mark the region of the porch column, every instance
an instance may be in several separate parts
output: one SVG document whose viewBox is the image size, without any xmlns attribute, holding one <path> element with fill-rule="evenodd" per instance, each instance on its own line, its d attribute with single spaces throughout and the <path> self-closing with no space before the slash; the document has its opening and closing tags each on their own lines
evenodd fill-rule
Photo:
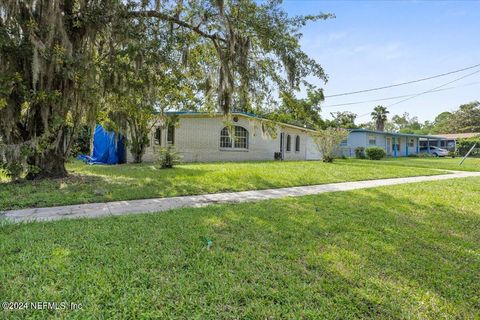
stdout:
<svg viewBox="0 0 480 320">
<path fill-rule="evenodd" d="M 392 138 L 393 145 L 394 157 L 397 157 L 397 148 L 396 139 L 397 138 L 393 137 Z"/>
<path fill-rule="evenodd" d="M 428 137 L 427 140 L 427 152 L 430 153 L 430 141 Z"/>
<path fill-rule="evenodd" d="M 406 156 L 410 155 L 409 154 L 409 138 L 406 137 L 405 141 L 406 139 L 405 147 L 406 145 Z"/>
<path fill-rule="evenodd" d="M 419 152 L 419 138 L 417 138 L 416 151 L 417 155 Z"/>
</svg>

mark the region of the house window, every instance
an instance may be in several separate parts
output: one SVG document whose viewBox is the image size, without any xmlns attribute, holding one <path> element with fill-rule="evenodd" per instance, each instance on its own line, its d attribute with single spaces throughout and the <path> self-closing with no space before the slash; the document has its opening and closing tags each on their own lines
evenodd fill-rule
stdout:
<svg viewBox="0 0 480 320">
<path fill-rule="evenodd" d="M 408 147 L 414 147 L 415 143 L 414 145 L 414 140 L 412 137 L 410 140 L 409 138 Z"/>
<path fill-rule="evenodd" d="M 167 144 L 170 145 L 174 145 L 175 141 L 175 126 L 173 124 L 169 124 L 167 130 Z"/>
<path fill-rule="evenodd" d="M 291 136 L 289 135 L 287 135 L 287 140 L 286 151 L 289 152 L 291 151 Z"/>
<path fill-rule="evenodd" d="M 300 136 L 298 135 L 296 136 L 295 145 L 295 151 L 298 152 L 300 151 Z"/>
<path fill-rule="evenodd" d="M 233 140 L 228 129 L 228 127 L 224 127 L 221 131 L 220 136 L 220 148 L 227 149 L 225 148 L 240 149 L 248 149 L 248 132 L 245 128 L 238 126 L 234 126 L 234 135 Z"/>
<path fill-rule="evenodd" d="M 375 146 L 376 144 L 376 136 L 371 135 L 371 136 L 368 137 L 368 141 L 369 145 L 371 145 Z"/>
<path fill-rule="evenodd" d="M 347 146 L 348 142 L 348 141 L 349 140 L 345 139 L 341 141 L 340 145 L 343 146 Z"/>
<path fill-rule="evenodd" d="M 155 131 L 154 138 L 154 143 L 157 145 L 161 145 L 161 128 L 159 127 L 157 127 Z"/>
</svg>

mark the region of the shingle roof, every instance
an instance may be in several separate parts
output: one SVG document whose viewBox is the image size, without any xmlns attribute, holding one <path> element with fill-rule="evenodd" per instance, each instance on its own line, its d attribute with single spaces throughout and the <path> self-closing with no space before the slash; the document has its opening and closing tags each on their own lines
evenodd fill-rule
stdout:
<svg viewBox="0 0 480 320">
<path fill-rule="evenodd" d="M 446 134 L 442 134 L 442 137 L 449 139 L 454 139 L 471 138 L 480 137 L 480 132 L 475 133 L 475 132 L 473 133 L 460 133 Z"/>
</svg>

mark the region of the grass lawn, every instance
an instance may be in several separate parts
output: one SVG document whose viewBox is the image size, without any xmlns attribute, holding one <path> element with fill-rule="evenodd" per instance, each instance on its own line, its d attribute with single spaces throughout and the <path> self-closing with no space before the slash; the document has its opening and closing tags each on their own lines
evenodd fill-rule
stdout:
<svg viewBox="0 0 480 320">
<path fill-rule="evenodd" d="M 8 225 L 0 226 L 0 295 L 3 301 L 65 301 L 83 304 L 81 311 L 3 311 L 7 319 L 31 318 L 44 319 L 48 316 L 105 319 L 122 318 L 269 319 L 299 318 L 324 319 L 379 318 L 416 319 L 477 319 L 480 315 L 480 210 L 480 178 L 468 178 L 334 193 L 253 203 L 177 210 L 164 213 L 94 219 Z M 213 244 L 208 251 L 206 242 L 209 238 Z"/>
<path fill-rule="evenodd" d="M 400 169 L 396 164 L 382 163 L 365 160 L 346 159 L 329 164 L 317 161 L 222 163 L 194 164 L 185 164 L 169 170 L 161 170 L 151 164 L 130 164 L 114 166 L 90 166 L 78 161 L 70 162 L 67 167 L 72 176 L 66 179 L 16 183 L 7 183 L 5 179 L 0 184 L 0 210 L 30 207 L 37 207 L 120 200 L 125 200 L 209 193 L 286 187 L 348 181 L 439 174 L 438 171 L 421 168 L 404 166 Z"/>
<path fill-rule="evenodd" d="M 407 158 L 404 157 L 400 158 L 388 158 L 379 162 L 389 165 L 395 165 L 413 167 L 434 168 L 450 170 L 469 171 L 480 171 L 480 158 L 467 158 L 460 167 L 459 164 L 463 158 L 456 157 L 458 158 Z"/>
</svg>

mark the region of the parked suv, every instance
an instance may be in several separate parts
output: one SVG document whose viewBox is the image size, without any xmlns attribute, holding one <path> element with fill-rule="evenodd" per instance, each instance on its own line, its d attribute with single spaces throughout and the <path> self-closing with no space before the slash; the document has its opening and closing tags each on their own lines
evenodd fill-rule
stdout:
<svg viewBox="0 0 480 320">
<path fill-rule="evenodd" d="M 424 147 L 420 148 L 420 152 L 427 153 L 429 153 L 437 157 L 442 157 L 447 156 L 449 155 L 449 151 L 445 149 L 440 148 L 435 146 L 430 146 L 430 150 L 429 152 L 427 147 Z"/>
</svg>

